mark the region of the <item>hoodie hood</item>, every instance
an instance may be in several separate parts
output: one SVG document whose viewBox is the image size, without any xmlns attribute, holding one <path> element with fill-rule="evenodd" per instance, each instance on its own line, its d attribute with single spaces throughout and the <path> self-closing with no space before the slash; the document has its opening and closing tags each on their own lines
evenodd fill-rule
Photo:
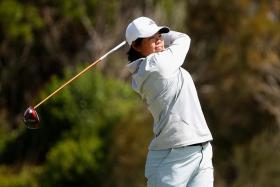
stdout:
<svg viewBox="0 0 280 187">
<path fill-rule="evenodd" d="M 134 61 L 129 63 L 129 64 L 126 65 L 126 67 L 127 67 L 129 72 L 133 74 L 134 73 L 138 70 L 139 66 L 141 63 L 145 58 L 141 58 L 139 59 Z"/>
<path fill-rule="evenodd" d="M 147 66 L 146 60 L 148 59 L 144 58 L 140 58 L 140 59 L 134 61 L 126 65 L 126 66 L 128 69 L 128 70 L 132 75 L 132 88 L 142 96 L 141 89 L 145 81 L 149 74 L 147 71 L 146 64 Z"/>
</svg>

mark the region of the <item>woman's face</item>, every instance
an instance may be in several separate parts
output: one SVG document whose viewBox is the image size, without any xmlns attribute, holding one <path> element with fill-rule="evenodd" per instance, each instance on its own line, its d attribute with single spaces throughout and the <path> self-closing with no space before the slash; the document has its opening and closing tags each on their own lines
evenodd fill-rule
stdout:
<svg viewBox="0 0 280 187">
<path fill-rule="evenodd" d="M 147 38 L 143 38 L 140 45 L 138 46 L 132 45 L 133 48 L 145 57 L 151 54 L 156 52 L 160 52 L 164 50 L 164 41 L 161 34 L 160 33 L 156 33 L 156 34 L 152 36 Z"/>
</svg>

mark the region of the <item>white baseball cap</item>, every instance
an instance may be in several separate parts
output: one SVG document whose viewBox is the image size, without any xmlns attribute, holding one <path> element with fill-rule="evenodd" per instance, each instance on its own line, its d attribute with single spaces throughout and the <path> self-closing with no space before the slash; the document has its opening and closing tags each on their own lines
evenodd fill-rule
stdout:
<svg viewBox="0 0 280 187">
<path fill-rule="evenodd" d="M 164 33 L 168 33 L 170 29 L 167 27 L 163 26 L 159 26 L 151 19 L 147 17 L 139 17 L 131 22 L 127 27 L 125 37 L 126 35 L 126 40 L 130 46 L 132 43 L 132 42 L 139 38 L 145 38 L 150 37 L 157 33 L 157 32 Z"/>
</svg>

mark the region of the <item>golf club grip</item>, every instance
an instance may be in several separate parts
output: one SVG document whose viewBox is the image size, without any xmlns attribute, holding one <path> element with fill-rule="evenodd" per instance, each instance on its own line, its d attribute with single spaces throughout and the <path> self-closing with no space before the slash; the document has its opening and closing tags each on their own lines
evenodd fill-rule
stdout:
<svg viewBox="0 0 280 187">
<path fill-rule="evenodd" d="M 48 99 L 54 95 L 70 83 L 77 78 L 83 74 L 91 68 L 97 64 L 111 53 L 115 51 L 121 47 L 127 42 L 124 41 L 112 49 L 104 55 L 94 62 L 92 63 L 87 67 L 79 73 L 65 83 L 52 93 L 51 94 L 41 101 L 35 106 L 34 105 L 34 109 L 38 108 L 41 104 L 48 100 Z"/>
</svg>

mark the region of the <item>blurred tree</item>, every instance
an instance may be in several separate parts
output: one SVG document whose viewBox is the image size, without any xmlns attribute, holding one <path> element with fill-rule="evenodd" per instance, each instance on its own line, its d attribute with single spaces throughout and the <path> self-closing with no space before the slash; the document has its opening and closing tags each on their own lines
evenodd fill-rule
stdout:
<svg viewBox="0 0 280 187">
<path fill-rule="evenodd" d="M 266 131 L 257 136 L 245 147 L 237 147 L 235 151 L 235 164 L 239 173 L 236 181 L 233 186 L 236 187 L 261 187 L 269 185 L 271 187 L 275 187 L 279 186 L 280 180 L 279 176 L 280 174 L 280 169 L 279 160 L 280 156 L 279 137 L 279 132 L 277 133 L 268 132 Z"/>
<path fill-rule="evenodd" d="M 138 106 L 140 107 L 132 110 L 117 124 L 113 128 L 108 139 L 107 147 L 108 151 L 108 164 L 108 168 L 105 172 L 103 176 L 107 176 L 108 180 L 104 181 L 104 186 L 113 186 L 117 187 L 130 186 L 139 187 L 146 186 L 145 182 L 144 173 L 144 169 L 148 148 L 147 148 L 150 141 L 153 136 L 152 133 L 152 119 L 151 115 L 146 112 L 143 112 L 144 108 L 143 104 Z"/>
<path fill-rule="evenodd" d="M 123 25 L 119 15 L 122 11 L 122 5 L 115 0 L 111 0 L 106 2 L 98 0 L 78 1 L 74 0 L 60 1 L 36 1 L 29 0 L 24 2 L 17 0 L 3 0 L 0 4 L 0 15 L 3 19 L 0 20 L 0 30 L 1 34 L 0 41 L 0 81 L 0 107 L 8 110 L 7 114 L 12 128 L 16 128 L 21 116 L 19 116 L 26 107 L 26 103 L 30 103 L 37 94 L 39 89 L 46 83 L 53 74 L 63 76 L 63 69 L 67 66 L 75 65 L 80 62 L 94 59 L 110 47 L 122 39 Z"/>
<path fill-rule="evenodd" d="M 37 178 L 36 178 L 41 172 L 41 168 L 37 167 L 25 166 L 27 167 L 22 168 L 21 172 L 19 174 L 16 170 L 18 169 L 16 167 L 12 168 L 7 166 L 0 166 L 0 183 L 2 187 L 40 187 L 39 183 L 37 182 Z"/>
<path fill-rule="evenodd" d="M 196 80 L 208 122 L 214 135 L 214 146 L 215 153 L 214 161 L 218 175 L 223 179 L 218 178 L 217 185 L 225 183 L 228 187 L 239 175 L 239 168 L 234 167 L 236 160 L 232 159 L 232 155 L 234 151 L 234 147 L 238 145 L 243 145 L 251 141 L 255 136 L 268 129 L 274 129 L 278 126 L 279 122 L 277 121 L 279 108 L 278 100 L 279 86 L 279 77 L 274 75 L 278 72 L 279 56 L 279 49 L 276 47 L 279 43 L 279 37 L 277 31 L 279 29 L 279 15 L 274 12 L 273 5 L 277 1 L 229 1 L 227 4 L 220 0 L 208 2 L 194 1 L 190 1 L 188 5 L 189 11 L 187 23 L 192 40 L 191 59 L 192 62 L 189 66 Z M 242 153 L 246 155 L 247 151 Z M 269 177 L 267 181 L 269 184 Z"/>
<path fill-rule="evenodd" d="M 37 183 L 44 186 L 54 186 L 52 185 L 67 186 L 77 184 L 81 186 L 104 185 L 114 183 L 120 179 L 115 176 L 116 169 L 125 171 L 129 167 L 133 172 L 130 177 L 124 176 L 122 182 L 128 184 L 126 179 L 130 178 L 131 182 L 143 184 L 144 178 L 134 179 L 134 172 L 142 175 L 146 151 L 148 131 L 143 124 L 150 125 L 150 123 L 145 123 L 147 116 L 142 112 L 133 112 L 137 102 L 139 101 L 128 85 L 121 81 L 114 80 L 113 78 L 105 77 L 97 69 L 92 73 L 88 73 L 58 94 L 55 99 L 50 99 L 38 112 L 41 116 L 41 128 L 38 130 L 30 130 L 22 131 L 15 138 L 6 140 L 0 154 L 0 164 L 19 165 L 25 162 L 42 165 L 44 163 L 43 170 L 40 171 Z M 127 161 L 131 155 L 139 162 L 137 166 L 135 162 L 130 162 L 124 165 L 114 165 L 117 160 L 121 162 L 122 158 L 117 157 L 124 147 L 135 152 L 127 152 Z M 63 80 L 59 80 L 55 76 L 49 86 L 48 84 L 39 96 L 43 98 L 47 95 L 55 88 L 62 84 Z M 126 137 L 126 134 L 130 134 L 134 139 L 123 142 L 115 139 L 121 139 Z M 139 141 L 135 134 L 145 138 Z M 66 78 L 69 77 L 72 71 L 68 71 Z M 105 175 L 110 181 L 103 181 Z M 138 116 L 135 121 L 132 115 Z M 135 126 L 134 121 L 137 122 L 139 126 Z M 18 176 L 23 175 L 23 169 Z M 134 128 L 128 128 L 133 124 Z M 138 145 L 135 149 L 135 144 Z M 121 133 L 118 131 L 122 129 Z"/>
</svg>

